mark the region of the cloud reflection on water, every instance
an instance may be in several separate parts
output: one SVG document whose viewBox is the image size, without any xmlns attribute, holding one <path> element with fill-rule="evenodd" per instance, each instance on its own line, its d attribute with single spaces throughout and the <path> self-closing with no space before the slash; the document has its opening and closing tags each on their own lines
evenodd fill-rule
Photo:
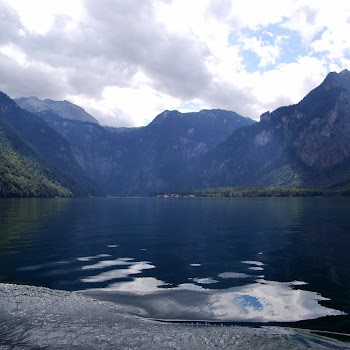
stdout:
<svg viewBox="0 0 350 350">
<path fill-rule="evenodd" d="M 75 259 L 82 262 L 84 262 L 89 261 L 95 259 L 107 257 L 108 257 L 112 256 L 108 254 L 101 254 L 93 256 L 79 257 Z"/>
<path fill-rule="evenodd" d="M 144 294 L 153 293 L 159 290 L 159 287 L 167 285 L 168 284 L 153 277 L 134 278 L 132 281 L 121 283 L 115 283 L 104 289 L 107 290 L 117 292 L 126 292 L 139 294 L 143 295 Z"/>
<path fill-rule="evenodd" d="M 247 278 L 252 276 L 247 274 L 242 273 L 232 272 L 223 272 L 218 275 L 218 277 L 226 279 L 237 278 Z"/>
<path fill-rule="evenodd" d="M 195 320 L 233 322 L 292 322 L 328 316 L 344 315 L 343 312 L 321 305 L 320 302 L 328 299 L 315 292 L 297 288 L 308 283 L 301 281 L 293 281 L 285 283 L 265 280 L 262 275 L 253 282 L 245 285 L 223 289 L 210 289 L 209 285 L 219 284 L 221 279 L 241 279 L 254 277 L 248 274 L 230 271 L 220 273 L 216 277 L 191 277 L 192 283 L 184 283 L 174 287 L 154 277 L 144 277 L 132 278 L 136 274 L 141 274 L 143 270 L 156 268 L 152 264 L 146 261 L 133 261 L 133 258 L 120 258 L 113 260 L 102 260 L 93 264 L 83 266 L 81 270 L 93 270 L 126 265 L 128 268 L 118 268 L 80 279 L 86 283 L 97 283 L 132 277 L 131 281 L 123 282 L 114 282 L 107 287 L 83 292 L 98 298 L 105 299 L 128 306 L 136 307 L 140 315 L 156 319 L 173 320 Z M 263 270 L 264 263 L 259 261 L 247 260 L 241 262 L 247 265 L 249 270 Z"/>
<path fill-rule="evenodd" d="M 315 292 L 296 289 L 297 285 L 306 284 L 300 281 L 286 283 L 263 280 L 258 280 L 254 283 L 243 286 L 230 288 L 222 290 L 218 289 L 210 289 L 191 283 L 185 283 L 173 288 L 164 288 L 166 283 L 152 277 L 140 277 L 128 282 L 115 283 L 103 289 L 88 291 L 84 292 L 98 298 L 104 299 L 108 296 L 108 300 L 136 307 L 141 310 L 140 315 L 156 319 L 171 320 L 196 320 L 234 322 L 292 322 L 328 316 L 345 315 L 342 311 L 329 308 L 318 303 L 328 299 Z M 137 296 L 142 294 L 142 298 Z"/>
<path fill-rule="evenodd" d="M 98 269 L 102 269 L 107 267 L 116 266 L 130 265 L 133 258 L 119 258 L 115 260 L 104 260 L 97 263 L 96 264 L 86 265 L 81 268 L 81 270 Z"/>
<path fill-rule="evenodd" d="M 213 284 L 218 283 L 220 282 L 210 277 L 206 277 L 208 278 L 191 278 L 193 281 L 199 284 Z"/>
<path fill-rule="evenodd" d="M 208 298 L 208 312 L 211 312 L 215 318 L 222 320 L 248 321 L 269 322 L 291 322 L 317 318 L 327 316 L 344 314 L 340 311 L 331 309 L 320 304 L 319 301 L 329 300 L 317 293 L 293 288 L 290 283 L 285 283 L 261 280 L 255 283 L 217 293 L 212 293 Z"/>
<path fill-rule="evenodd" d="M 250 261 L 242 261 L 242 263 L 250 265 L 262 266 L 266 264 L 263 263 L 258 261 L 252 261 L 248 260 Z"/>
<path fill-rule="evenodd" d="M 142 273 L 143 270 L 148 269 L 152 269 L 156 267 L 145 261 L 140 261 L 142 262 L 129 262 L 130 266 L 128 268 L 124 269 L 118 269 L 105 272 L 102 273 L 97 275 L 91 276 L 81 279 L 82 282 L 89 283 L 95 283 L 108 281 L 110 280 L 129 277 L 129 275 L 132 275 Z M 104 263 L 102 262 L 99 264 L 101 265 Z"/>
</svg>

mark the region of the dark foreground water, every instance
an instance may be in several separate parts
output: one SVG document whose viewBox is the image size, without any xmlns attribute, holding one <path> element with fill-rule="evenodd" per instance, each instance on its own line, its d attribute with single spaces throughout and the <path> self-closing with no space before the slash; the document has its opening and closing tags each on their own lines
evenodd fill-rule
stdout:
<svg viewBox="0 0 350 350">
<path fill-rule="evenodd" d="M 34 285 L 70 291 L 79 291 L 100 300 L 107 300 L 122 306 L 129 313 L 152 319 L 167 320 L 224 322 L 229 324 L 286 326 L 344 333 L 350 333 L 350 200 L 345 198 L 272 198 L 214 199 L 107 198 L 101 199 L 0 200 L 0 282 Z"/>
</svg>

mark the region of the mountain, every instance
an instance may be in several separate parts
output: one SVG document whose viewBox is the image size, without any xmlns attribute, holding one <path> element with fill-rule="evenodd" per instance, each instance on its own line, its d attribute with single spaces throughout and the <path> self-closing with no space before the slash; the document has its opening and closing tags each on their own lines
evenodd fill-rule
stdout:
<svg viewBox="0 0 350 350">
<path fill-rule="evenodd" d="M 1 124 L 6 126 L 9 130 L 22 140 L 44 163 L 48 164 L 63 187 L 67 188 L 76 196 L 94 195 L 100 193 L 95 184 L 88 178 L 75 159 L 72 153 L 70 146 L 65 138 L 51 128 L 42 118 L 22 109 L 11 99 L 5 94 L 0 91 L 0 120 Z"/>
<path fill-rule="evenodd" d="M 5 95 L 0 95 L 0 121 L 21 137 L 46 163 L 83 185 L 86 194 L 93 186 L 89 178 L 99 185 L 107 194 L 121 196 L 148 195 L 154 192 L 177 192 L 209 187 L 232 187 L 341 188 L 347 190 L 350 186 L 350 72 L 345 70 L 339 73 L 330 73 L 319 87 L 314 89 L 297 104 L 283 107 L 263 114 L 258 123 L 232 112 L 220 110 L 206 110 L 190 113 L 181 113 L 177 111 L 165 111 L 156 117 L 149 125 L 139 128 L 119 128 L 103 127 L 94 122 L 63 118 L 55 112 L 36 109 L 37 116 L 23 110 Z"/>
<path fill-rule="evenodd" d="M 49 165 L 44 163 L 26 143 L 6 126 L 0 122 L 0 197 L 53 197 L 57 196 L 62 197 L 68 197 L 73 195 L 70 189 L 62 185 L 59 178 L 56 173 Z"/>
<path fill-rule="evenodd" d="M 312 91 L 301 101 L 297 104 L 279 108 L 271 113 L 267 112 L 262 115 L 259 122 L 249 127 L 237 130 L 224 142 L 206 155 L 200 166 L 198 174 L 201 178 L 201 186 L 205 187 L 240 186 L 255 186 L 259 187 L 274 186 L 305 187 L 328 186 L 350 180 L 350 72 L 346 70 L 339 73 L 330 73 L 321 85 Z"/>
<path fill-rule="evenodd" d="M 78 121 L 70 121 L 59 118 L 53 118 L 48 121 L 53 128 L 64 136 L 69 143 L 73 151 L 73 155 L 85 172 L 109 194 L 126 196 L 135 195 L 148 195 L 153 192 L 164 191 L 181 191 L 190 189 L 197 184 L 197 180 L 194 176 L 195 170 L 205 154 L 225 140 L 235 129 L 254 124 L 253 120 L 241 116 L 233 112 L 218 110 L 204 110 L 196 113 L 181 113 L 177 111 L 165 111 L 156 117 L 148 126 L 139 128 L 109 128 L 90 123 L 82 123 Z"/>
<path fill-rule="evenodd" d="M 15 99 L 15 102 L 22 108 L 37 115 L 47 118 L 58 117 L 75 120 L 78 120 L 84 122 L 89 122 L 99 124 L 99 123 L 94 117 L 89 114 L 82 108 L 66 100 L 62 101 L 56 101 L 49 99 L 41 100 L 34 96 L 29 97 L 22 97 Z"/>
</svg>

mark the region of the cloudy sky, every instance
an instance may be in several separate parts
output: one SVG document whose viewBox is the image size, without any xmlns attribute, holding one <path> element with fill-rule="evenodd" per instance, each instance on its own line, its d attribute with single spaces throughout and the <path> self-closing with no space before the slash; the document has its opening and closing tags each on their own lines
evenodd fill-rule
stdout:
<svg viewBox="0 0 350 350">
<path fill-rule="evenodd" d="M 258 120 L 263 112 L 288 104 L 296 103 L 308 92 L 322 82 L 328 72 L 350 68 L 350 2 L 340 0 L 114 0 L 0 0 L 0 89 L 11 97 L 30 96 L 60 100 L 66 99 L 83 107 L 103 123 L 116 126 L 144 126 L 165 109 L 187 111 L 209 108 L 227 109 Z"/>
</svg>

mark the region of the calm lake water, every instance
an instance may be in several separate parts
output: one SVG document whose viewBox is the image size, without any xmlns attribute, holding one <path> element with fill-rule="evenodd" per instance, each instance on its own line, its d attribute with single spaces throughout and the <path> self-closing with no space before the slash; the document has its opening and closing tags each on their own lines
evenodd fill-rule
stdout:
<svg viewBox="0 0 350 350">
<path fill-rule="evenodd" d="M 222 199 L 96 198 L 92 199 L 28 199 L 0 200 L 0 282 L 27 284 L 71 291 L 81 291 L 85 294 L 124 305 L 129 312 L 146 317 L 165 320 L 198 320 L 219 322 L 280 325 L 350 333 L 350 200 L 345 198 L 257 198 Z"/>
</svg>

